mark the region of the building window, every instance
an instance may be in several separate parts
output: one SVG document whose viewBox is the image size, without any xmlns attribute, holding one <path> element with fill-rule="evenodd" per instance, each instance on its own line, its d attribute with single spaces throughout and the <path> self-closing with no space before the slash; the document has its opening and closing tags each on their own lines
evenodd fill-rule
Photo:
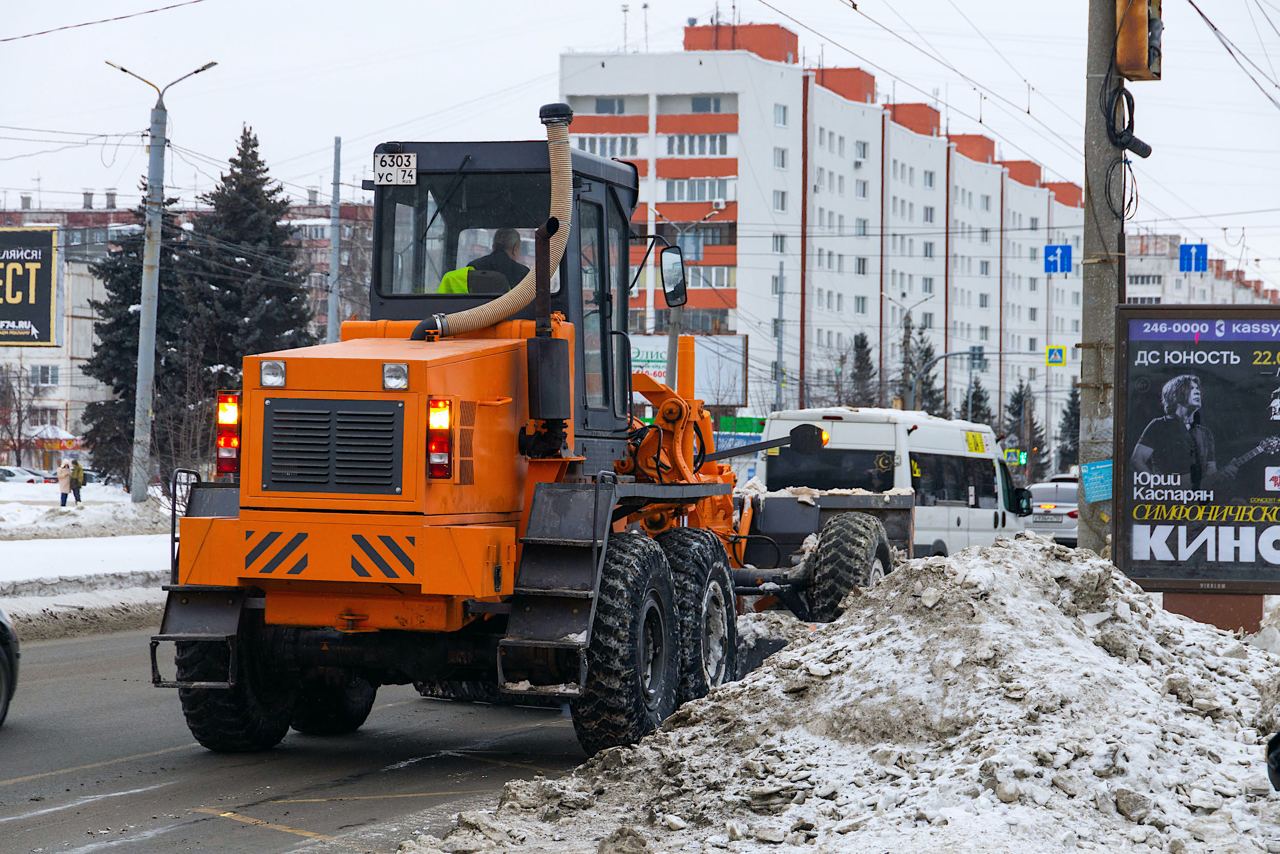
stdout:
<svg viewBox="0 0 1280 854">
<path fill-rule="evenodd" d="M 930 170 L 925 170 L 923 173 L 923 186 L 928 189 L 933 189 L 935 186 L 936 175 L 934 171 Z"/>
<path fill-rule="evenodd" d="M 1038 287 L 1038 281 L 1037 277 L 1028 277 L 1028 287 L 1030 292 L 1036 292 Z"/>
<path fill-rule="evenodd" d="M 771 294 L 776 296 L 782 289 L 782 282 L 781 277 L 777 274 L 771 275 Z"/>
<path fill-rule="evenodd" d="M 687 267 L 689 279 L 688 288 L 723 288 L 735 286 L 734 268 L 721 266 L 708 266 L 699 265 Z"/>
<path fill-rule="evenodd" d="M 934 243 L 931 241 L 925 241 L 922 245 L 923 258 L 934 258 Z"/>
<path fill-rule="evenodd" d="M 843 293 L 837 294 L 837 298 L 836 307 L 837 312 L 844 312 L 843 299 Z M 841 256 L 841 261 L 843 261 L 843 256 Z"/>
<path fill-rule="evenodd" d="M 786 235 L 774 233 L 772 237 L 772 244 L 773 252 L 783 254 L 786 252 Z"/>
<path fill-rule="evenodd" d="M 692 99 L 692 113 L 721 113 L 721 99 L 717 96 L 694 96 Z"/>
<path fill-rule="evenodd" d="M 59 365 L 36 365 L 29 368 L 29 374 L 32 387 L 42 387 L 57 386 L 59 382 Z"/>
<path fill-rule="evenodd" d="M 58 426 L 58 410 L 53 408 L 31 408 L 27 424 L 31 427 L 37 427 L 49 425 L 54 426 Z"/>
<path fill-rule="evenodd" d="M 932 312 L 922 312 L 921 328 L 928 330 L 932 328 L 934 316 Z"/>
<path fill-rule="evenodd" d="M 776 127 L 788 127 L 788 110 L 787 105 L 781 104 L 774 104 L 774 121 Z"/>
<path fill-rule="evenodd" d="M 924 206 L 922 209 L 922 221 L 925 223 L 933 223 L 935 220 L 935 208 L 931 206 Z"/>
<path fill-rule="evenodd" d="M 855 196 L 859 199 L 867 199 L 869 194 L 869 181 L 859 179 L 855 181 Z"/>
<path fill-rule="evenodd" d="M 855 257 L 854 266 L 854 273 L 858 275 L 867 275 L 869 266 L 867 257 Z"/>
<path fill-rule="evenodd" d="M 979 326 L 978 335 L 980 341 L 988 341 L 990 336 L 990 330 L 988 326 Z"/>
<path fill-rule="evenodd" d="M 773 150 L 773 161 L 775 169 L 784 170 L 788 169 L 788 149 L 776 146 Z"/>
<path fill-rule="evenodd" d="M 1027 308 L 1029 313 L 1028 318 L 1031 321 L 1036 321 L 1038 316 L 1037 307 L 1033 306 Z"/>
<path fill-rule="evenodd" d="M 588 136 L 579 136 L 577 140 L 579 149 L 603 157 L 619 157 L 636 156 L 638 151 L 638 137 L 590 135 Z"/>
<path fill-rule="evenodd" d="M 714 156 L 727 154 L 727 134 L 680 134 L 667 136 L 667 155 L 672 156 Z"/>
<path fill-rule="evenodd" d="M 990 308 L 990 295 L 985 293 L 979 293 L 979 308 Z"/>
<path fill-rule="evenodd" d="M 979 234 L 981 243 L 990 243 L 991 236 L 991 232 L 989 228 L 985 227 L 980 229 Z"/>
<path fill-rule="evenodd" d="M 787 191 L 773 190 L 773 210 L 776 212 L 786 212 L 787 208 Z"/>
<path fill-rule="evenodd" d="M 844 175 L 838 175 L 838 193 L 843 196 L 845 192 L 845 179 Z"/>
<path fill-rule="evenodd" d="M 1039 230 L 1039 218 L 1034 216 L 1030 218 L 1030 230 L 1034 232 Z"/>
<path fill-rule="evenodd" d="M 922 278 L 922 293 L 928 295 L 934 294 L 934 278 L 927 276 Z"/>
<path fill-rule="evenodd" d="M 983 194 L 980 199 L 980 206 L 982 211 L 990 211 L 992 198 L 989 194 Z"/>
<path fill-rule="evenodd" d="M 624 111 L 624 99 L 619 97 L 597 97 L 595 100 L 595 114 L 622 114 Z"/>
<path fill-rule="evenodd" d="M 868 236 L 869 224 L 869 220 L 865 218 L 855 218 L 855 236 L 862 237 Z"/>
<path fill-rule="evenodd" d="M 869 142 L 862 140 L 856 140 L 854 147 L 854 155 L 856 159 L 864 160 L 868 158 L 869 154 Z"/>
<path fill-rule="evenodd" d="M 838 138 L 837 155 L 842 158 L 845 156 L 845 137 L 841 134 Z"/>
<path fill-rule="evenodd" d="M 1028 352 L 1035 353 L 1038 349 L 1038 338 L 1034 336 L 1028 337 Z M 1035 368 L 1032 368 L 1032 378 L 1034 378 L 1034 374 Z"/>
<path fill-rule="evenodd" d="M 864 296 L 854 296 L 854 312 L 860 314 L 867 314 L 868 298 Z"/>
<path fill-rule="evenodd" d="M 826 145 L 826 131 L 824 127 L 819 127 L 819 146 L 821 147 Z"/>
<path fill-rule="evenodd" d="M 730 191 L 730 184 L 728 179 L 720 178 L 698 178 L 694 179 L 672 179 L 666 181 L 666 202 L 678 202 L 723 201 L 728 200 Z"/>
</svg>

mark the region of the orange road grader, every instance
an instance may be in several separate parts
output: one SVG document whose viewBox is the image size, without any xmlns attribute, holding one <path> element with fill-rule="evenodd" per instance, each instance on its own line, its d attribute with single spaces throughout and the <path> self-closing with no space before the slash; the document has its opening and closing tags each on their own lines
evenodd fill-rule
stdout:
<svg viewBox="0 0 1280 854">
<path fill-rule="evenodd" d="M 780 441 L 716 452 L 710 416 L 693 392 L 693 341 L 682 338 L 676 390 L 630 370 L 627 313 L 638 176 L 635 167 L 570 148 L 570 107 L 555 103 L 540 110 L 548 142 L 382 143 L 376 150 L 371 320 L 344 322 L 340 342 L 246 357 L 241 391 L 218 396 L 217 481 L 201 482 L 189 472 L 185 515 L 175 521 L 172 577 L 161 629 L 151 642 L 153 683 L 177 689 L 189 730 L 211 751 L 270 749 L 292 728 L 308 734 L 345 734 L 364 724 L 379 685 L 414 683 L 427 694 L 569 702 L 578 739 L 588 753 L 638 740 L 681 704 L 736 676 L 736 612 L 742 601 L 782 603 L 805 618 L 832 619 L 847 590 L 892 566 L 884 520 L 910 550 L 910 496 L 885 496 L 876 505 L 899 516 L 801 510 L 787 546 L 760 528 L 760 503 L 732 496 L 733 472 L 720 459 L 789 443 L 788 453 L 820 452 L 821 430 L 807 424 Z M 678 247 L 662 245 L 656 262 L 667 304 L 683 304 L 685 268 Z M 815 557 L 790 565 L 794 545 L 822 527 Z M 175 678 L 161 676 L 156 647 L 176 643 Z M 651 422 L 632 417 L 634 395 L 647 400 Z"/>
</svg>

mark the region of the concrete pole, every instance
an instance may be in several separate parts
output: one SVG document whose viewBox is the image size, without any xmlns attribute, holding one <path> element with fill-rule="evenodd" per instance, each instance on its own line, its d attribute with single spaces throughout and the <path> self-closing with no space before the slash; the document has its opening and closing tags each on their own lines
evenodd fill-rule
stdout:
<svg viewBox="0 0 1280 854">
<path fill-rule="evenodd" d="M 131 501 L 136 504 L 146 500 L 149 480 L 153 409 L 152 405 L 156 350 L 155 346 L 162 216 L 163 210 L 164 159 L 166 142 L 167 112 L 161 95 L 151 111 L 147 192 L 145 204 L 145 223 L 140 318 L 135 393 L 134 432 L 132 454 L 130 486 Z"/>
<path fill-rule="evenodd" d="M 339 341 L 340 265 L 340 180 L 341 158 L 341 137 L 334 137 L 334 158 L 330 212 L 329 241 L 330 250 L 328 280 L 327 323 L 326 340 L 328 344 Z"/>
<path fill-rule="evenodd" d="M 776 341 L 775 400 L 774 407 L 775 411 L 781 411 L 784 407 L 784 377 L 785 373 L 784 358 L 784 334 L 785 330 L 784 313 L 784 295 L 785 291 L 784 270 L 784 263 L 779 261 L 776 285 L 777 293 L 776 330 Z"/>
<path fill-rule="evenodd" d="M 1100 108 L 1102 89 L 1109 76 L 1112 87 L 1123 83 L 1113 69 L 1116 32 L 1115 3 L 1110 0 L 1089 0 L 1084 152 L 1085 167 L 1082 281 L 1083 296 L 1081 350 L 1081 410 L 1079 447 L 1081 464 L 1111 459 L 1114 452 L 1114 363 L 1115 305 L 1123 300 L 1124 249 L 1123 220 L 1111 208 L 1122 206 L 1122 200 L 1106 200 L 1106 173 L 1113 160 L 1124 154 L 1109 142 L 1106 126 L 1107 118 Z M 1082 487 L 1079 496 L 1080 521 L 1079 546 L 1101 552 L 1106 543 L 1112 524 L 1112 501 L 1085 503 Z"/>
</svg>

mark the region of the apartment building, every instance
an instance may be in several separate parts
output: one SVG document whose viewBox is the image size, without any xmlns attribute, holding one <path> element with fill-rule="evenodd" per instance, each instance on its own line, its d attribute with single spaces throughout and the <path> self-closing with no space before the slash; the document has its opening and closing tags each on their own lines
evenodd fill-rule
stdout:
<svg viewBox="0 0 1280 854">
<path fill-rule="evenodd" d="M 869 337 L 882 380 L 892 381 L 899 372 L 908 313 L 913 327 L 924 327 L 937 354 L 983 346 L 985 361 L 971 369 L 997 402 L 1022 380 L 1030 381 L 1054 426 L 1077 371 L 1081 300 L 1079 272 L 1045 276 L 1044 244 L 1068 243 L 1079 258 L 1082 218 L 1080 187 L 1044 179 L 1036 162 L 998 160 L 994 139 L 975 133 L 948 133 L 934 104 L 880 102 L 874 75 L 860 68 L 808 68 L 799 63 L 798 37 L 781 25 L 691 25 L 685 29 L 683 50 L 669 53 L 565 53 L 561 58 L 561 94 L 575 108 L 574 143 L 584 150 L 635 162 L 642 180 L 635 226 L 680 244 L 693 271 L 684 328 L 706 334 L 734 332 L 748 335 L 752 363 L 750 410 L 760 415 L 773 407 L 776 377 L 782 375 L 786 406 L 833 402 L 851 372 L 853 339 L 860 331 Z M 668 315 L 645 270 L 631 304 L 634 331 L 662 332 Z M 958 406 L 970 383 L 969 359 L 947 359 L 937 368 L 950 406 Z M 1071 363 L 1045 371 L 1045 345 L 1066 347 Z M 774 357 L 781 336 L 782 363 Z"/>
<path fill-rule="evenodd" d="M 1126 235 L 1126 302 L 1142 304 L 1280 304 L 1280 290 L 1266 287 L 1262 279 L 1249 279 L 1243 270 L 1228 267 L 1229 262 L 1223 258 L 1207 258 L 1207 270 L 1203 272 L 1184 272 L 1179 269 L 1179 255 L 1183 237 L 1177 234 L 1141 233 Z"/>
</svg>

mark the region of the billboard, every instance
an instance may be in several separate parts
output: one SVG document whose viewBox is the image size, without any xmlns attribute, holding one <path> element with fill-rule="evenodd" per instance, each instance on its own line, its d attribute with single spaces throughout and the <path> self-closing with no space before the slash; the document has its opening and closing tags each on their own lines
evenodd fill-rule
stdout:
<svg viewBox="0 0 1280 854">
<path fill-rule="evenodd" d="M 1280 312 L 1269 306 L 1221 306 L 1171 307 L 1135 305 L 1119 307 L 1117 335 L 1114 557 L 1119 568 L 1148 589 L 1217 592 L 1280 592 Z"/>
<path fill-rule="evenodd" d="M 695 394 L 708 405 L 747 407 L 747 357 L 748 349 L 746 335 L 695 335 Z M 649 376 L 674 388 L 674 380 L 669 382 L 666 376 L 666 363 L 668 343 L 668 335 L 630 335 L 632 370 Z"/>
<path fill-rule="evenodd" d="M 0 346 L 56 346 L 54 331 L 57 253 L 57 229 L 53 227 L 0 228 Z"/>
</svg>

